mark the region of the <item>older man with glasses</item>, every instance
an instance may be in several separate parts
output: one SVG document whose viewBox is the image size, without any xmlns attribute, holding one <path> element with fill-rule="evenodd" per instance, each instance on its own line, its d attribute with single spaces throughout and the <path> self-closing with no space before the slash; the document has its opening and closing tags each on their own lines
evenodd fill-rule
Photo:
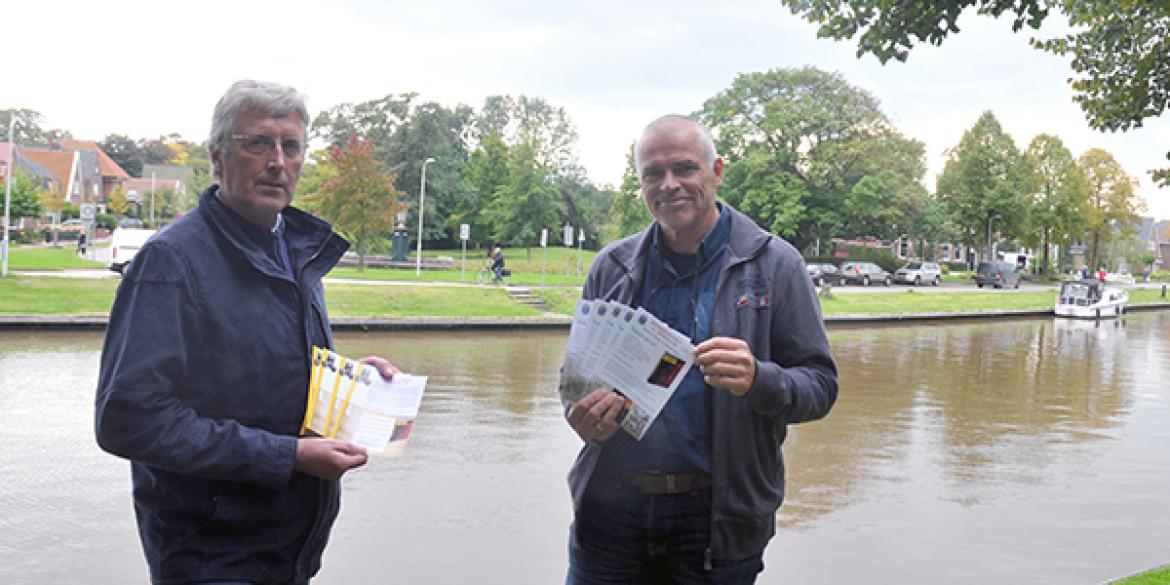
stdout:
<svg viewBox="0 0 1170 585">
<path fill-rule="evenodd" d="M 322 220 L 290 206 L 305 153 L 308 114 L 301 94 L 288 86 L 243 80 L 231 86 L 215 107 L 209 148 L 217 182 L 202 194 L 199 207 L 155 235 L 128 264 L 113 307 L 103 350 L 95 416 L 97 440 L 101 448 L 131 461 L 135 510 L 152 583 L 306 583 L 318 571 L 325 543 L 339 508 L 339 477 L 366 462 L 365 450 L 348 442 L 298 436 L 307 398 L 311 346 L 332 347 L 321 281 L 349 246 Z M 385 359 L 363 358 L 387 379 L 397 371 Z"/>
</svg>

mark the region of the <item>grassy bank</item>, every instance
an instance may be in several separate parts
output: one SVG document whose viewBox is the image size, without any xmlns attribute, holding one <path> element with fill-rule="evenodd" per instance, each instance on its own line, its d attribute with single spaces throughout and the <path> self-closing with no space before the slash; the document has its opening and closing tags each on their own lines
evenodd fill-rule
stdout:
<svg viewBox="0 0 1170 585">
<path fill-rule="evenodd" d="M 1111 585 L 1163 585 L 1170 584 L 1170 565 L 1165 566 L 1119 580 L 1111 582 Z"/>
<path fill-rule="evenodd" d="M 520 317 L 538 315 L 536 311 L 512 300 L 501 288 L 489 286 L 416 286 L 404 284 L 382 285 L 331 282 L 325 285 L 331 314 L 336 316 L 394 318 L 417 317 Z M 1002 310 L 1051 308 L 1056 294 L 1051 291 L 922 292 L 911 289 L 894 289 L 880 292 L 835 292 L 830 298 L 820 298 L 824 315 L 869 314 L 895 314 L 937 312 L 951 313 Z M 101 279 L 84 279 L 53 277 L 11 276 L 0 281 L 0 314 L 99 315 L 108 313 L 119 281 L 115 278 Z M 543 291 L 540 297 L 558 313 L 570 316 L 581 291 L 577 286 L 550 287 Z M 1135 289 L 1129 291 L 1131 305 L 1164 302 L 1158 289 Z"/>
<path fill-rule="evenodd" d="M 64 244 L 60 247 L 26 246 L 11 246 L 9 253 L 9 270 L 60 270 L 82 268 L 105 268 L 104 263 L 82 258 L 77 256 L 75 245 Z"/>
</svg>

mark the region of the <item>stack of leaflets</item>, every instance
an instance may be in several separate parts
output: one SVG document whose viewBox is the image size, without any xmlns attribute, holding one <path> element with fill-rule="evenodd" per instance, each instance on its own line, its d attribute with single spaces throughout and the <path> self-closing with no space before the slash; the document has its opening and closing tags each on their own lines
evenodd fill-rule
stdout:
<svg viewBox="0 0 1170 585">
<path fill-rule="evenodd" d="M 308 399 L 301 435 L 314 434 L 320 436 L 345 440 L 364 447 L 370 455 L 396 458 L 402 455 L 426 386 L 427 377 L 398 373 L 389 381 L 383 379 L 375 369 L 324 348 L 313 346 Z"/>
<path fill-rule="evenodd" d="M 626 398 L 626 412 L 621 418 L 622 428 L 637 440 L 641 439 L 692 366 L 695 349 L 688 337 L 671 328 L 644 309 L 634 309 L 618 302 L 597 300 L 592 301 L 580 300 L 576 306 L 562 372 L 562 391 L 564 399 L 574 403 L 600 386 L 613 388 Z"/>
</svg>

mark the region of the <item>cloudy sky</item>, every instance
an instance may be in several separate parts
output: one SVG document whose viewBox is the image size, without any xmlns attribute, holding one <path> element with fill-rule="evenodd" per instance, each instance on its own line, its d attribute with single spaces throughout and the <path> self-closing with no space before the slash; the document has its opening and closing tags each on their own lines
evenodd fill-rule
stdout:
<svg viewBox="0 0 1170 585">
<path fill-rule="evenodd" d="M 1029 48 L 1026 34 L 1011 35 L 1010 24 L 967 13 L 959 23 L 963 31 L 938 48 L 923 45 L 912 52 L 908 63 L 882 66 L 873 57 L 855 58 L 855 43 L 816 39 L 814 27 L 792 15 L 775 0 L 730 0 L 726 3 L 661 0 L 560 3 L 530 0 L 328 1 L 288 0 L 283 3 L 209 0 L 179 3 L 116 0 L 93 2 L 17 0 L 6 4 L 2 42 L 10 59 L 0 83 L 0 107 L 27 107 L 43 113 L 48 127 L 68 129 L 77 137 L 99 140 L 114 131 L 139 139 L 176 132 L 191 140 L 206 140 L 212 106 L 231 82 L 244 77 L 289 83 L 308 94 L 312 111 L 400 92 L 419 92 L 421 99 L 480 107 L 485 96 L 502 93 L 536 95 L 565 108 L 580 130 L 580 159 L 598 183 L 619 183 L 627 147 L 648 120 L 668 112 L 688 113 L 731 84 L 738 73 L 808 65 L 842 73 L 848 81 L 873 93 L 901 131 L 927 144 L 929 189 L 945 161 L 945 154 L 985 109 L 993 111 L 1021 149 L 1039 132 L 1058 134 L 1076 156 L 1093 147 L 1108 149 L 1138 180 L 1152 216 L 1170 219 L 1170 191 L 1153 188 L 1145 171 L 1164 164 L 1170 144 L 1170 116 L 1125 134 L 1103 134 L 1089 130 L 1067 84 L 1067 61 Z"/>
</svg>

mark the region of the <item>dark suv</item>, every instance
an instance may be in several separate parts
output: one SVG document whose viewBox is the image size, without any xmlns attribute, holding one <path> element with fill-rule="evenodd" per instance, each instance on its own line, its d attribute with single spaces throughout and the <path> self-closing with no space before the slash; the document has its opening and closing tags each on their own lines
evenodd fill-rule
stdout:
<svg viewBox="0 0 1170 585">
<path fill-rule="evenodd" d="M 977 267 L 975 278 L 976 284 L 980 288 L 986 285 L 990 285 L 997 289 L 1009 286 L 1018 289 L 1020 284 L 1020 274 L 1015 264 L 1010 262 L 981 262 Z"/>
</svg>

